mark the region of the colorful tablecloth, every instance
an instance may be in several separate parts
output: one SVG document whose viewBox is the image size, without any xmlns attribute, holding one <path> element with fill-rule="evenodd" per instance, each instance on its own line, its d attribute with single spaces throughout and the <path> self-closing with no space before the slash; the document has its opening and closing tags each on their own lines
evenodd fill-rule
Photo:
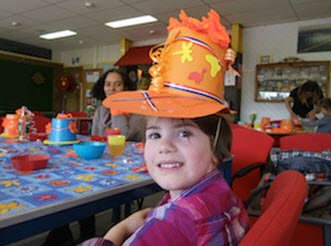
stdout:
<svg viewBox="0 0 331 246">
<path fill-rule="evenodd" d="M 127 142 L 124 154 L 117 157 L 109 156 L 107 147 L 99 159 L 87 160 L 77 157 L 73 149 L 72 145 L 66 146 L 59 146 L 45 145 L 40 142 L 18 143 L 11 139 L 0 138 L 0 219 L 10 215 L 18 214 L 25 211 L 60 202 L 70 199 L 88 195 L 93 192 L 96 192 L 143 179 L 151 179 L 144 165 L 142 143 Z M 10 159 L 13 156 L 22 154 L 47 154 L 51 156 L 47 168 L 33 171 L 25 172 L 16 170 L 12 165 Z"/>
</svg>

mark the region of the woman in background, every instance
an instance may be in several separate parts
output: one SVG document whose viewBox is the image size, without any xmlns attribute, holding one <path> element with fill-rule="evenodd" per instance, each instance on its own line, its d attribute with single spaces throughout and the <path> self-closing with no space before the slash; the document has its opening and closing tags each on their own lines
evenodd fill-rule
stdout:
<svg viewBox="0 0 331 246">
<path fill-rule="evenodd" d="M 311 120 L 315 120 L 315 114 L 319 112 L 319 108 L 316 106 L 318 101 L 323 98 L 323 93 L 321 89 L 318 84 L 314 81 L 309 80 L 300 86 L 292 90 L 288 98 L 284 100 L 286 107 L 290 114 L 292 119 L 307 118 Z"/>
<path fill-rule="evenodd" d="M 112 110 L 101 105 L 96 111 L 92 123 L 92 128 L 91 135 L 105 135 L 106 128 L 117 128 L 121 129 L 121 133 L 126 136 L 126 140 L 138 141 L 142 141 L 143 137 L 143 133 L 140 129 L 142 117 L 135 115 L 130 115 L 123 112 Z M 91 91 L 91 96 L 103 101 L 107 97 L 121 91 L 126 90 L 133 90 L 135 89 L 130 80 L 127 74 L 117 69 L 110 69 L 104 73 L 94 85 Z"/>
</svg>

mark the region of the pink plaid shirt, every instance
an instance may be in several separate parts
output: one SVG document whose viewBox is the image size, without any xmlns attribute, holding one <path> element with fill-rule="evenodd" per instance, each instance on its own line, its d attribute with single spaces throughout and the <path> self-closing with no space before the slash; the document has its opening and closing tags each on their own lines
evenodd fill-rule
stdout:
<svg viewBox="0 0 331 246">
<path fill-rule="evenodd" d="M 248 228 L 248 216 L 241 202 L 233 193 L 226 182 L 221 176 L 219 172 L 215 170 L 194 186 L 183 191 L 172 199 L 166 193 L 159 206 L 152 210 L 146 219 L 145 224 L 126 240 L 123 245 L 138 246 L 155 246 L 178 245 L 182 246 L 195 245 L 215 245 L 219 246 L 226 245 L 237 245 L 246 233 Z M 113 245 L 110 241 L 94 238 L 83 243 L 81 246 L 93 245 L 104 246 Z"/>
</svg>

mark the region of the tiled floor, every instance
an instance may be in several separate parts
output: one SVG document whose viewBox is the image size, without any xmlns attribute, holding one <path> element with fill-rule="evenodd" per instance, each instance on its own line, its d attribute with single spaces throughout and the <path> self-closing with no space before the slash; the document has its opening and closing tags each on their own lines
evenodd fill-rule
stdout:
<svg viewBox="0 0 331 246">
<path fill-rule="evenodd" d="M 111 226 L 112 210 L 107 210 L 103 212 L 96 215 L 96 228 L 97 236 L 103 236 L 108 230 Z M 45 240 L 49 232 L 45 232 L 37 235 L 33 237 L 8 245 L 9 246 L 40 246 Z M 144 199 L 143 208 L 149 207 L 153 207 L 154 206 L 160 201 L 164 194 L 164 192 L 160 192 L 153 195 L 148 196 Z M 78 222 L 75 222 L 70 224 L 71 231 L 73 232 L 73 237 L 74 235 L 75 240 L 78 239 L 79 235 L 79 227 Z M 132 211 L 136 211 L 137 209 L 137 204 L 135 201 L 132 207 Z M 122 217 L 120 218 L 123 218 L 123 214 Z"/>
</svg>

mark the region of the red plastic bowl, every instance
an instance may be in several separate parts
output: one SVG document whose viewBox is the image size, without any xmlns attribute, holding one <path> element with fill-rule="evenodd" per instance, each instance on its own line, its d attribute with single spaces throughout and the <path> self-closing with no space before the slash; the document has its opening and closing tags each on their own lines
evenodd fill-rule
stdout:
<svg viewBox="0 0 331 246">
<path fill-rule="evenodd" d="M 46 168 L 48 162 L 51 157 L 47 155 L 37 154 L 29 154 L 31 155 L 27 155 L 15 156 L 11 158 L 11 161 L 14 167 L 15 168 L 19 170 L 35 170 L 39 169 Z"/>
</svg>

